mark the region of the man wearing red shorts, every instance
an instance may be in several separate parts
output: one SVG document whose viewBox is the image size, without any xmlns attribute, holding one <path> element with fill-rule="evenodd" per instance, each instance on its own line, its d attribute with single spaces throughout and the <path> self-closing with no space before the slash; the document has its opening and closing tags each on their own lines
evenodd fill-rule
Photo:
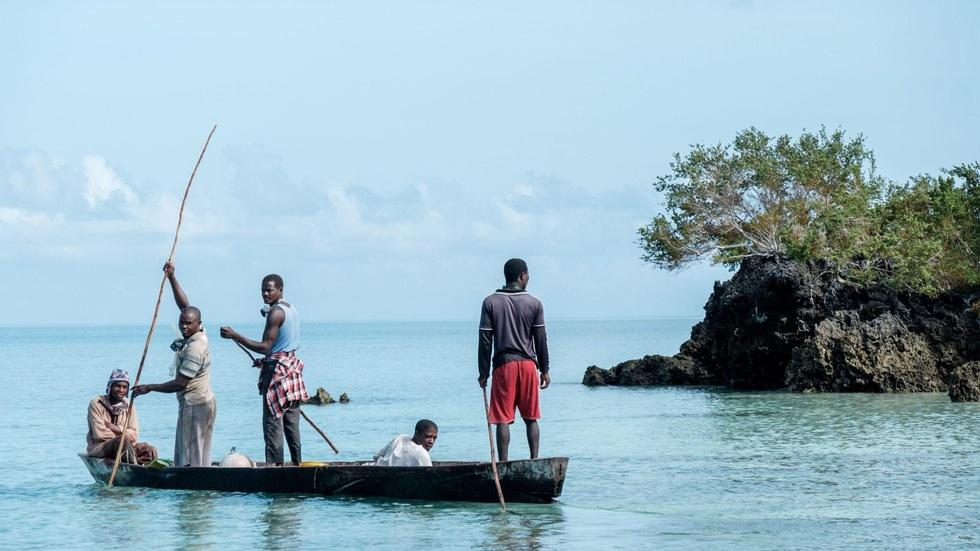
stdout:
<svg viewBox="0 0 980 551">
<path fill-rule="evenodd" d="M 478 348 L 479 384 L 484 389 L 493 367 L 489 421 L 496 426 L 498 459 L 507 461 L 510 436 L 509 425 L 515 421 L 515 410 L 519 410 L 525 423 L 531 459 L 537 458 L 539 446 L 539 429 L 537 420 L 541 417 L 538 398 L 539 384 L 537 371 L 540 371 L 540 390 L 550 385 L 547 339 L 541 302 L 525 290 L 529 279 L 527 265 L 523 260 L 514 258 L 504 264 L 505 287 L 486 297 L 482 306 Z"/>
</svg>

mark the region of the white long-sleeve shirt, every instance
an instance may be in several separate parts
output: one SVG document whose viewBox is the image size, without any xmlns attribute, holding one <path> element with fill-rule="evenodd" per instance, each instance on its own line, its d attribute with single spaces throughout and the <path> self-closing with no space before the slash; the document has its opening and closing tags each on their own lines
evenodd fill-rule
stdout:
<svg viewBox="0 0 980 551">
<path fill-rule="evenodd" d="M 384 447 L 375 454 L 374 458 L 377 465 L 394 466 L 432 466 L 432 462 L 428 451 L 420 445 L 415 443 L 409 435 L 401 434 L 396 437 Z"/>
</svg>

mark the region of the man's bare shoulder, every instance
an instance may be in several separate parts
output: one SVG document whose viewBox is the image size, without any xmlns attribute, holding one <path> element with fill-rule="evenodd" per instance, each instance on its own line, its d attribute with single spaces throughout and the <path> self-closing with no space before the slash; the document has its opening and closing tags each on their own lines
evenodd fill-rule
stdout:
<svg viewBox="0 0 980 551">
<path fill-rule="evenodd" d="M 270 324 L 281 325 L 285 318 L 285 314 L 284 310 L 280 307 L 273 307 L 268 313 L 266 317 L 267 325 Z"/>
</svg>

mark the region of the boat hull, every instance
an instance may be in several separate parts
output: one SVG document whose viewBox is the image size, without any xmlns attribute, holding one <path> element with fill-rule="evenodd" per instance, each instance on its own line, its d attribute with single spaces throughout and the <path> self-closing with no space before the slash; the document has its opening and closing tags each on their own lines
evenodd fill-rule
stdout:
<svg viewBox="0 0 980 551">
<path fill-rule="evenodd" d="M 390 467 L 358 462 L 336 462 L 310 466 L 257 467 L 247 468 L 195 467 L 152 468 L 121 463 L 114 485 L 126 487 L 243 492 L 300 493 L 345 496 L 369 496 L 405 499 L 493 502 L 498 500 L 490 462 L 435 462 L 432 467 Z M 555 500 L 561 493 L 569 458 L 555 457 L 530 460 L 517 460 L 498 463 L 501 486 L 506 500 L 512 502 L 547 503 Z M 113 460 L 82 456 L 82 460 L 96 482 L 108 483 Z"/>
</svg>

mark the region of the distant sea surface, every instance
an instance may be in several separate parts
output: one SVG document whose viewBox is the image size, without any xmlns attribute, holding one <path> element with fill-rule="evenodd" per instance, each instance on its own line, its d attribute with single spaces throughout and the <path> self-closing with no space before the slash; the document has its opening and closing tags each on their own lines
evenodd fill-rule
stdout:
<svg viewBox="0 0 980 551">
<path fill-rule="evenodd" d="M 673 354 L 689 334 L 692 318 L 612 321 L 549 321 L 553 385 L 542 393 L 541 455 L 571 457 L 563 495 L 555 505 L 511 505 L 517 515 L 501 515 L 496 504 L 457 503 L 106 488 L 93 482 L 76 454 L 84 449 L 87 401 L 102 392 L 111 368 L 127 368 L 134 377 L 147 328 L 137 326 L 0 328 L 6 390 L 0 404 L 0 548 L 236 549 L 363 548 L 396 549 L 976 549 L 980 541 L 980 404 L 951 404 L 945 395 L 795 394 L 784 392 L 736 392 L 715 388 L 589 388 L 580 384 L 585 367 L 595 364 L 605 367 L 650 353 Z M 305 408 L 343 452 L 338 457 L 304 424 L 304 459 L 366 460 L 397 433 L 409 433 L 420 416 L 435 420 L 441 429 L 432 454 L 435 460 L 487 460 L 489 452 L 481 391 L 476 382 L 476 321 L 304 324 L 300 353 L 311 392 L 321 385 L 336 397 L 346 391 L 351 403 Z M 218 407 L 213 454 L 218 460 L 233 447 L 255 459 L 264 459 L 256 373 L 240 350 L 217 337 L 217 326 L 208 326 Z M 172 457 L 176 407 L 175 396 L 154 393 L 138 399 L 142 439 L 157 445 L 162 457 Z M 166 320 L 159 327 L 143 375 L 143 383 L 168 380 L 173 331 Z M 528 456 L 520 421 L 512 432 L 511 458 Z M 261 327 L 238 326 L 243 333 L 258 337 Z"/>
</svg>

